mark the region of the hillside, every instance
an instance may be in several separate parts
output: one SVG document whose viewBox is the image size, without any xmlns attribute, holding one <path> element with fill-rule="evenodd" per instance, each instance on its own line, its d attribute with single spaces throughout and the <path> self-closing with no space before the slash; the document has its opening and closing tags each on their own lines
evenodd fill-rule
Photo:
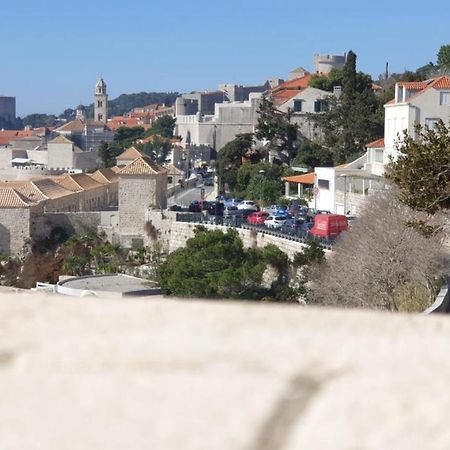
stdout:
<svg viewBox="0 0 450 450">
<path fill-rule="evenodd" d="M 174 92 L 139 92 L 141 93 L 123 94 L 116 98 L 108 101 L 108 113 L 109 117 L 121 115 L 136 107 L 140 107 L 152 104 L 165 104 L 169 106 L 173 105 L 180 93 Z M 40 114 L 31 114 L 22 118 L 23 126 L 29 125 L 33 127 L 52 126 L 57 126 L 61 123 L 61 119 L 71 120 L 75 118 L 75 108 L 67 108 L 58 117 L 44 113 Z M 87 108 L 87 117 L 93 117 L 94 113 L 94 105 L 92 102 Z"/>
</svg>

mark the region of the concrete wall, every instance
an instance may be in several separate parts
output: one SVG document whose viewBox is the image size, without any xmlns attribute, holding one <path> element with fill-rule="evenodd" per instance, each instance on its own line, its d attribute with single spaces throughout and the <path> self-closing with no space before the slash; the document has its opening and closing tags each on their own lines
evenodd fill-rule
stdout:
<svg viewBox="0 0 450 450">
<path fill-rule="evenodd" d="M 48 167 L 53 168 L 74 168 L 74 163 L 73 153 L 74 143 L 51 143 L 51 141 L 48 145 Z"/>
</svg>

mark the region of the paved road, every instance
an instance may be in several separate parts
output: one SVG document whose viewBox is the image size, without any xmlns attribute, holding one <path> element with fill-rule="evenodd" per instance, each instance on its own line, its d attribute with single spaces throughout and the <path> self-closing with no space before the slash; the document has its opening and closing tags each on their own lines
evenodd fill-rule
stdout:
<svg viewBox="0 0 450 450">
<path fill-rule="evenodd" d="M 213 192 L 214 188 L 213 186 L 206 186 L 200 185 L 194 188 L 191 188 L 177 192 L 174 196 L 168 198 L 168 206 L 176 205 L 185 206 L 187 207 L 192 201 L 201 199 L 201 189 L 204 188 L 205 190 L 205 196 L 206 198 Z"/>
</svg>

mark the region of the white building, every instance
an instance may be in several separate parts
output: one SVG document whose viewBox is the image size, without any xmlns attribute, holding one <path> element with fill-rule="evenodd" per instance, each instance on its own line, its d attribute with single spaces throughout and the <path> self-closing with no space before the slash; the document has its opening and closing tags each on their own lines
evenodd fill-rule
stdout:
<svg viewBox="0 0 450 450">
<path fill-rule="evenodd" d="M 443 76 L 421 82 L 400 82 L 395 85 L 395 98 L 385 105 L 385 138 L 377 140 L 367 145 L 367 153 L 349 164 L 333 168 L 316 168 L 315 192 L 317 193 L 316 202 L 318 209 L 324 209 L 332 212 L 357 214 L 362 203 L 370 193 L 383 188 L 384 182 L 383 175 L 387 164 L 399 154 L 398 147 L 404 139 L 405 131 L 409 136 L 416 137 L 415 125 L 419 124 L 424 127 L 431 128 L 440 120 L 448 123 L 450 116 L 450 77 Z"/>
<path fill-rule="evenodd" d="M 426 127 L 432 128 L 440 118 L 447 123 L 450 117 L 450 78 L 446 76 L 436 78 L 420 82 L 404 82 L 396 83 L 395 90 L 395 98 L 385 105 L 385 143 L 384 164 L 388 164 L 391 157 L 395 158 L 398 155 L 397 144 L 402 141 L 405 130 L 410 136 L 415 136 L 414 125 L 419 124 Z"/>
</svg>

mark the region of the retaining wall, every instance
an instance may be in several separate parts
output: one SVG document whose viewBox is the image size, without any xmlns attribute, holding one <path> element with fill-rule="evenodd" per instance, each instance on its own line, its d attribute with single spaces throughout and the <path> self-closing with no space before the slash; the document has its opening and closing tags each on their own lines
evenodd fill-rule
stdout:
<svg viewBox="0 0 450 450">
<path fill-rule="evenodd" d="M 256 230 L 252 230 L 236 228 L 243 243 L 244 247 L 250 248 L 263 247 L 269 244 L 274 244 L 291 258 L 293 257 L 296 252 L 300 252 L 306 245 L 303 243 L 265 234 Z M 169 248 L 169 252 L 173 252 L 179 248 L 184 247 L 187 239 L 194 237 L 194 229 L 198 224 L 193 223 L 179 222 L 173 221 L 171 228 L 171 234 Z M 208 229 L 220 229 L 225 231 L 228 227 L 217 225 L 202 224 Z"/>
</svg>

